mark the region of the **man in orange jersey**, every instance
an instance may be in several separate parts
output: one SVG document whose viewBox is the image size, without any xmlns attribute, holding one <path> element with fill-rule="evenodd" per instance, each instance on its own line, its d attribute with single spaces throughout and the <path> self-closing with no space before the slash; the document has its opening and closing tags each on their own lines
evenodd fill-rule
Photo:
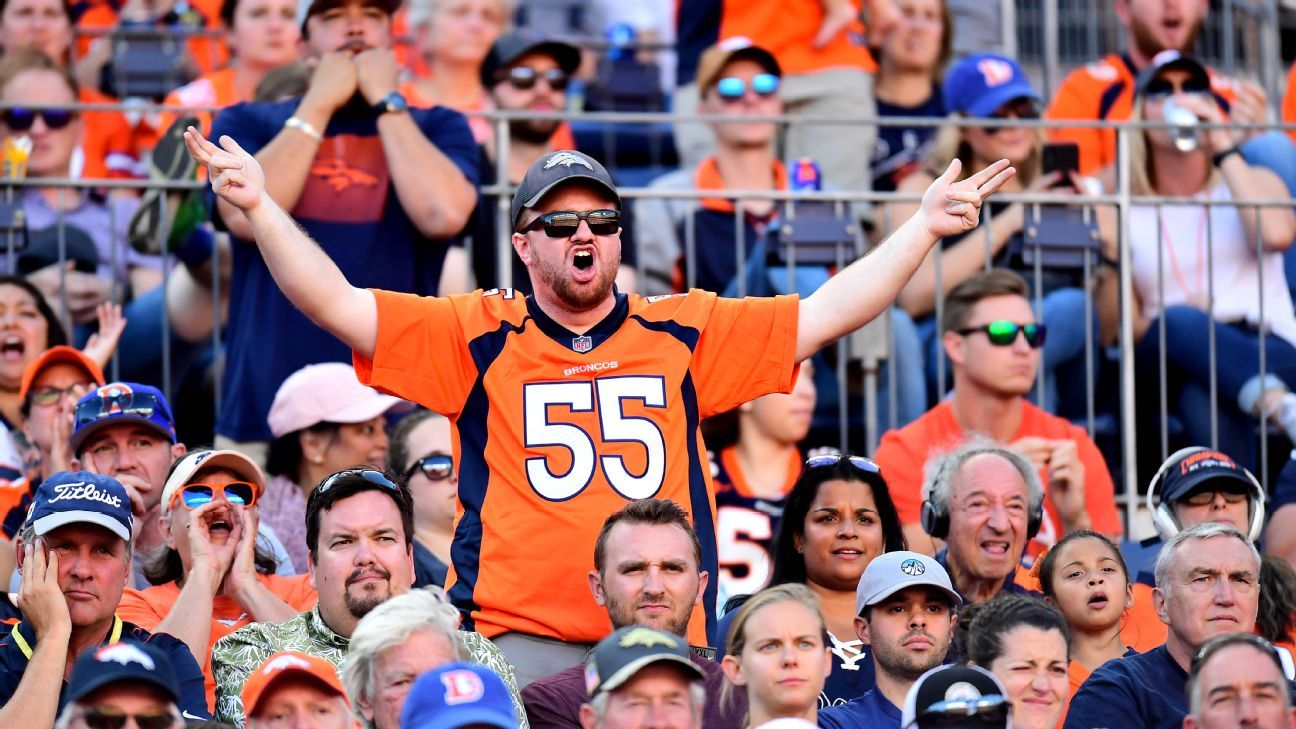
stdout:
<svg viewBox="0 0 1296 729">
<path fill-rule="evenodd" d="M 581 661 L 589 645 L 609 632 L 608 617 L 587 594 L 583 582 L 600 522 L 632 498 L 670 498 L 688 509 L 702 543 L 703 569 L 714 574 L 717 562 L 710 476 L 699 426 L 701 419 L 770 392 L 791 390 L 799 361 L 883 312 L 938 238 L 975 227 L 983 201 L 1015 172 L 1003 160 L 956 184 L 959 162 L 932 184 L 918 212 L 870 256 L 847 267 L 803 302 L 796 297 L 725 299 L 704 291 L 650 299 L 618 293 L 613 284 L 620 258 L 620 197 L 601 163 L 576 151 L 545 154 L 530 167 L 512 202 L 513 246 L 530 273 L 534 297 L 520 297 L 509 289 L 437 298 L 356 289 L 267 194 L 261 166 L 228 137 L 220 148 L 191 129 L 187 142 L 225 204 L 241 210 L 270 269 L 287 297 L 309 317 L 352 347 L 360 380 L 443 413 L 456 422 L 459 503 L 448 593 L 465 615 L 464 626 L 496 638 L 545 642 L 571 665 Z M 693 614 L 690 641 L 707 645 L 715 609 L 715 588 Z"/>
</svg>

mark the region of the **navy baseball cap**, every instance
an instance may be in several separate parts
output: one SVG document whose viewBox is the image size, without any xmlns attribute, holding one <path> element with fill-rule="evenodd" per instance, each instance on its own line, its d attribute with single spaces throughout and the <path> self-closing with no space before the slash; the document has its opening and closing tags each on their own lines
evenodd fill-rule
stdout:
<svg viewBox="0 0 1296 729">
<path fill-rule="evenodd" d="M 1006 56 L 989 53 L 981 53 L 964 57 L 947 72 L 943 86 L 943 93 L 946 105 L 951 110 L 970 117 L 987 118 L 1006 103 L 1021 98 L 1028 98 L 1038 103 L 1042 100 L 1018 62 Z"/>
<path fill-rule="evenodd" d="M 470 725 L 516 729 L 518 722 L 509 692 L 502 679 L 490 669 L 475 664 L 452 662 L 422 674 L 413 685 L 402 709 L 400 726 L 404 729 L 450 729 Z"/>
<path fill-rule="evenodd" d="M 492 46 L 481 66 L 480 75 L 483 85 L 489 89 L 501 80 L 496 76 L 500 71 L 511 66 L 521 58 L 532 53 L 541 53 L 552 57 L 561 70 L 569 74 L 575 73 L 581 62 L 581 51 L 573 45 L 524 30 L 507 33 L 500 36 Z"/>
<path fill-rule="evenodd" d="M 682 669 L 691 680 L 704 680 L 708 677 L 692 660 L 691 650 L 684 638 L 642 626 L 631 625 L 618 629 L 598 643 L 588 657 L 585 669 L 586 691 L 591 698 L 600 693 L 617 689 L 645 667 L 662 662 L 672 663 Z"/>
<path fill-rule="evenodd" d="M 1162 72 L 1169 69 L 1180 69 L 1188 72 L 1194 81 L 1203 87 L 1209 89 L 1211 85 L 1210 75 L 1205 66 L 1195 58 L 1176 50 L 1170 49 L 1161 52 L 1154 56 L 1150 64 L 1137 74 L 1135 86 L 1136 94 L 1141 96 L 1145 92 L 1148 85 L 1153 80 Z"/>
<path fill-rule="evenodd" d="M 70 439 L 70 445 L 74 454 L 80 454 L 82 444 L 92 434 L 103 428 L 126 423 L 136 423 L 155 430 L 172 443 L 176 442 L 175 419 L 163 393 L 155 387 L 138 383 L 122 382 L 111 382 L 88 393 L 77 402 L 74 411 L 74 429 Z"/>
<path fill-rule="evenodd" d="M 1171 503 L 1186 498 L 1208 482 L 1213 485 L 1234 484 L 1239 491 L 1253 492 L 1257 486 L 1248 472 L 1227 455 L 1215 450 L 1201 449 L 1182 454 L 1169 463 L 1165 464 L 1160 493 L 1161 503 Z"/>
<path fill-rule="evenodd" d="M 84 471 L 55 473 L 41 483 L 34 497 L 26 520 L 40 537 L 57 528 L 74 523 L 90 523 L 106 528 L 124 540 L 130 540 L 132 532 L 132 517 L 130 500 L 125 488 L 114 478 Z"/>
<path fill-rule="evenodd" d="M 621 208 L 621 199 L 609 174 L 602 164 L 588 155 L 574 150 L 560 150 L 543 155 L 530 166 L 514 195 L 511 206 L 511 224 L 516 228 L 523 209 L 534 207 L 548 193 L 560 185 L 573 181 L 583 181 L 603 191 L 613 199 L 617 208 Z"/>
<path fill-rule="evenodd" d="M 76 702 L 105 686 L 125 682 L 136 682 L 151 685 L 161 690 L 175 703 L 179 700 L 179 689 L 173 666 L 165 654 L 151 645 L 134 641 L 123 641 L 103 645 L 84 652 L 75 662 L 70 675 L 67 699 L 71 702 Z"/>
<path fill-rule="evenodd" d="M 1010 727 L 1011 703 L 1003 686 L 995 676 L 983 668 L 973 665 L 948 664 L 935 667 L 919 677 L 907 693 L 902 712 L 901 725 L 905 727 L 915 726 L 919 729 L 938 726 L 947 729 L 990 729 Z"/>
</svg>

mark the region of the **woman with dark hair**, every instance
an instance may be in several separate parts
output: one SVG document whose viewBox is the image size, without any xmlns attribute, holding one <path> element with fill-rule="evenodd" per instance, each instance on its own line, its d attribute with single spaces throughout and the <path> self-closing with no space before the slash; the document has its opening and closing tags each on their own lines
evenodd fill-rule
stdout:
<svg viewBox="0 0 1296 729">
<path fill-rule="evenodd" d="M 3 275 L 0 279 L 0 416 L 11 429 L 23 422 L 19 392 L 23 370 L 49 347 L 68 344 L 67 334 L 54 311 L 37 288 L 21 276 Z"/>
<path fill-rule="evenodd" d="M 1294 650 L 1296 640 L 1296 572 L 1284 558 L 1274 555 L 1263 555 L 1259 579 L 1261 587 L 1259 598 L 1256 626 L 1256 632 L 1270 642 Z"/>
<path fill-rule="evenodd" d="M 820 708 L 847 702 L 874 687 L 873 664 L 854 629 L 856 587 L 865 568 L 878 554 L 907 548 L 898 515 L 878 465 L 868 458 L 844 455 L 826 455 L 811 458 L 789 494 L 778 534 L 774 542 L 772 585 L 803 584 L 818 597 L 829 635 L 829 647 L 834 664 L 820 697 Z"/>
<path fill-rule="evenodd" d="M 436 586 L 443 587 L 447 578 L 457 500 L 457 470 L 452 451 L 452 425 L 446 416 L 424 409 L 420 409 L 402 418 L 392 430 L 387 455 L 388 466 L 403 478 L 410 492 L 414 507 L 414 534 L 413 549 L 415 573 L 414 587 Z"/>
<path fill-rule="evenodd" d="M 960 615 L 963 657 L 970 663 L 987 669 L 997 677 L 1004 686 L 1013 705 L 1012 726 L 1016 729 L 1051 729 L 1057 725 L 1066 709 L 1069 699 L 1067 687 L 1070 631 L 1065 619 L 1057 609 L 1035 598 L 1017 594 L 1001 594 L 990 601 L 969 609 L 966 620 Z"/>
</svg>

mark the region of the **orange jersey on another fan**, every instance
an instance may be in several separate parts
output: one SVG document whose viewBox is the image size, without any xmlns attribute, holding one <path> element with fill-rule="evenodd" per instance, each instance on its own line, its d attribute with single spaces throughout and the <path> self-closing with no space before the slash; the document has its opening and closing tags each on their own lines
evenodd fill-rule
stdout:
<svg viewBox="0 0 1296 729">
<path fill-rule="evenodd" d="M 790 391 L 794 380 L 798 302 L 795 297 L 726 299 L 698 290 L 670 297 L 617 296 L 613 312 L 583 336 L 574 334 L 550 318 L 531 300 L 504 289 L 438 298 L 376 291 L 379 328 L 374 359 L 354 356 L 359 380 L 449 416 L 456 424 L 455 455 L 459 468 L 459 504 L 448 585 L 450 597 L 466 615 L 465 627 L 492 636 L 513 631 L 577 642 L 594 642 L 611 632 L 606 610 L 595 603 L 588 586 L 595 540 L 604 520 L 631 500 L 650 497 L 672 499 L 689 512 L 702 545 L 704 571 L 717 575 L 714 509 L 709 463 L 699 428 L 702 419 L 765 394 Z M 695 608 L 689 638 L 694 644 L 707 645 L 705 625 L 715 614 L 715 580 L 710 581 L 703 607 Z"/>
</svg>

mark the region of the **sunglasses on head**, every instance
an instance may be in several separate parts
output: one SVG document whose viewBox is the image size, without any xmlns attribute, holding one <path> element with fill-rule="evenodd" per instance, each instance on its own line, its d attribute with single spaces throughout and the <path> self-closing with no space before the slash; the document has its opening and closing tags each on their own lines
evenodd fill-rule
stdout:
<svg viewBox="0 0 1296 729">
<path fill-rule="evenodd" d="M 177 723 L 176 717 L 170 713 L 131 714 L 104 708 L 93 708 L 85 711 L 81 716 L 81 720 L 88 729 L 123 729 L 129 720 L 133 719 L 135 726 L 139 729 L 168 729 Z"/>
<path fill-rule="evenodd" d="M 979 332 L 984 332 L 992 345 L 1000 346 L 1010 346 L 1016 342 L 1019 332 L 1024 336 L 1027 343 L 1032 349 L 1036 349 L 1044 345 L 1047 330 L 1044 324 L 1019 324 L 1005 320 L 997 320 L 984 325 L 957 330 L 957 333 L 964 336 Z"/>
<path fill-rule="evenodd" d="M 620 211 L 605 209 L 585 212 L 557 211 L 548 213 L 537 218 L 523 228 L 521 232 L 534 231 L 543 228 L 546 235 L 552 238 L 566 238 L 575 234 L 582 220 L 588 223 L 591 232 L 595 235 L 613 235 L 620 229 Z"/>
<path fill-rule="evenodd" d="M 805 464 L 807 468 L 817 468 L 834 466 L 844 460 L 856 469 L 869 474 L 880 474 L 881 470 L 879 465 L 871 459 L 866 457 L 836 453 L 831 453 L 812 457 L 806 460 Z"/>
<path fill-rule="evenodd" d="M 727 77 L 719 79 L 715 85 L 715 91 L 720 98 L 726 101 L 736 101 L 743 98 L 749 85 L 752 91 L 761 98 L 767 98 L 777 94 L 780 84 L 780 78 L 772 74 L 764 73 L 753 77 L 749 83 L 740 77 Z"/>
<path fill-rule="evenodd" d="M 1172 81 L 1164 78 L 1158 78 L 1149 82 L 1143 92 L 1146 100 L 1159 102 L 1177 93 L 1184 94 L 1205 94 L 1210 92 L 1210 81 L 1197 78 L 1190 78 L 1177 85 Z"/>
<path fill-rule="evenodd" d="M 1008 102 L 987 117 L 994 119 L 1006 119 L 1013 118 L 1023 120 L 1032 120 L 1041 118 L 1041 112 L 1038 102 L 1027 97 Z M 996 134 L 1005 127 L 988 126 L 983 128 L 987 134 Z"/>
<path fill-rule="evenodd" d="M 416 460 L 407 470 L 404 476 L 407 480 L 413 476 L 415 472 L 421 470 L 424 476 L 431 481 L 440 481 L 448 479 L 453 473 L 454 465 L 452 456 L 441 454 L 430 454 Z"/>
<path fill-rule="evenodd" d="M 1011 705 L 1003 696 L 991 695 L 972 700 L 962 700 L 942 701 L 931 705 L 918 714 L 909 726 L 924 729 L 934 729 L 940 727 L 966 727 L 969 720 L 989 726 L 1003 726 L 1011 712 Z"/>
<path fill-rule="evenodd" d="M 223 493 L 225 499 L 233 506 L 252 506 L 256 500 L 257 490 L 255 485 L 247 482 L 232 482 L 223 486 L 217 487 L 200 483 L 189 484 L 181 488 L 172 498 L 172 506 L 178 498 L 188 510 L 196 509 L 212 502 L 218 489 Z"/>
<path fill-rule="evenodd" d="M 38 116 L 42 118 L 46 127 L 54 130 L 61 129 L 69 125 L 76 115 L 75 111 L 64 109 L 45 109 L 37 110 L 18 107 L 0 111 L 0 117 L 8 128 L 14 131 L 25 131 L 30 130 Z"/>
<path fill-rule="evenodd" d="M 555 91 L 564 91 L 569 84 L 570 76 L 567 72 L 557 68 L 541 71 L 525 66 L 516 66 L 499 72 L 496 77 L 497 81 L 508 81 L 512 87 L 518 90 L 528 90 L 534 87 L 541 78 L 545 80 L 551 89 Z"/>
<path fill-rule="evenodd" d="M 103 418 L 119 415 L 133 415 L 145 418 L 151 418 L 155 412 L 160 413 L 169 421 L 164 407 L 157 397 L 148 393 L 137 393 L 120 391 L 108 396 L 99 396 L 84 401 L 77 405 L 74 412 L 75 427 L 79 428 Z"/>
<path fill-rule="evenodd" d="M 375 469 L 367 468 L 341 470 L 329 476 L 319 483 L 312 493 L 314 495 L 324 494 L 336 485 L 340 481 L 345 478 L 358 477 L 382 488 L 400 493 L 400 487 L 383 473 Z"/>
</svg>

